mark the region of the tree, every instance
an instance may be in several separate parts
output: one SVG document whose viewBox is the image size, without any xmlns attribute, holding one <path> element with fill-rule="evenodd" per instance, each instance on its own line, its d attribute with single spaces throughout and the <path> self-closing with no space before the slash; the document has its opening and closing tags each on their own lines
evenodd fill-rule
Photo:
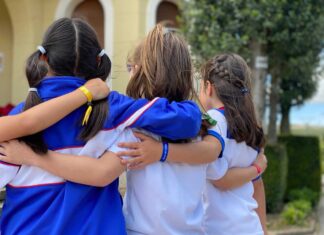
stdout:
<svg viewBox="0 0 324 235">
<path fill-rule="evenodd" d="M 290 111 L 293 106 L 298 106 L 304 104 L 304 101 L 312 97 L 316 90 L 320 72 L 321 74 L 321 70 L 316 66 L 318 62 L 318 57 L 316 54 L 312 54 L 312 49 L 304 56 L 300 57 L 292 58 L 289 62 L 291 69 L 287 69 L 284 73 L 283 78 L 280 86 L 282 91 L 280 94 L 280 110 L 281 114 L 280 129 L 280 134 L 291 134 L 290 121 Z"/>
<path fill-rule="evenodd" d="M 229 51 L 241 54 L 249 63 L 253 70 L 255 70 L 254 61 L 256 56 L 261 55 L 267 55 L 269 59 L 269 71 L 272 76 L 272 82 L 270 98 L 270 112 L 268 132 L 268 139 L 270 143 L 275 143 L 277 139 L 276 134 L 277 107 L 280 99 L 279 92 L 284 69 L 289 68 L 291 59 L 304 56 L 306 51 L 314 49 L 309 45 L 317 45 L 312 54 L 319 53 L 318 48 L 322 48 L 323 38 L 323 8 L 324 0 L 307 0 L 303 1 L 289 0 L 191 0 L 184 1 L 182 15 L 183 31 L 191 46 L 193 52 L 197 59 L 201 61 L 205 60 L 220 52 Z M 261 104 L 263 104 L 264 97 L 262 91 L 257 100 L 262 100 Z M 263 84 L 263 76 L 259 82 Z M 264 89 L 262 86 L 258 89 Z"/>
<path fill-rule="evenodd" d="M 314 72 L 318 64 L 320 51 L 323 47 L 324 31 L 324 20 L 323 16 L 324 10 L 322 6 L 324 1 L 300 1 L 288 0 L 283 2 L 282 7 L 283 18 L 278 22 L 277 28 L 278 32 L 268 43 L 268 53 L 273 55 L 270 56 L 276 59 L 275 64 L 270 66 L 270 72 L 274 78 L 272 82 L 272 91 L 270 97 L 270 116 L 268 132 L 268 139 L 270 143 L 276 141 L 277 106 L 279 101 L 281 107 L 282 117 L 282 130 L 289 132 L 289 115 L 290 109 L 293 104 L 301 104 L 315 92 L 317 79 L 313 79 Z"/>
</svg>

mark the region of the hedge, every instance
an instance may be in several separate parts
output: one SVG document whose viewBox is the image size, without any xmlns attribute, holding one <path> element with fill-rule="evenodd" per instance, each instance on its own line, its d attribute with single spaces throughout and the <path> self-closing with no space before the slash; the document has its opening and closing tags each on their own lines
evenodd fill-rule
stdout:
<svg viewBox="0 0 324 235">
<path fill-rule="evenodd" d="M 285 144 L 287 151 L 289 164 L 288 164 L 287 187 L 285 198 L 287 200 L 292 191 L 297 189 L 301 189 L 306 187 L 313 191 L 318 195 L 317 200 L 318 202 L 321 191 L 321 172 L 320 149 L 320 142 L 318 137 L 290 136 L 282 136 L 278 138 L 281 143 Z"/>
<path fill-rule="evenodd" d="M 268 166 L 266 171 L 262 177 L 264 182 L 266 194 L 267 211 L 271 213 L 275 213 L 281 211 L 283 207 L 283 201 L 285 193 L 287 176 L 288 160 L 285 146 L 278 144 L 271 146 L 267 146 L 265 149 L 265 153 L 267 157 L 268 161 Z"/>
</svg>

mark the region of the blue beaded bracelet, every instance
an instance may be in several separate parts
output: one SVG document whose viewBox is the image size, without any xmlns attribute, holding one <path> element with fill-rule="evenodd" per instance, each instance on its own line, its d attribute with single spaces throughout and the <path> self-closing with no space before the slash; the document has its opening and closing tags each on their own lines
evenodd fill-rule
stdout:
<svg viewBox="0 0 324 235">
<path fill-rule="evenodd" d="M 168 154 L 169 146 L 168 142 L 164 142 L 163 140 L 163 144 L 162 142 L 163 146 L 162 155 L 160 159 L 161 162 L 165 162 L 167 158 Z"/>
</svg>

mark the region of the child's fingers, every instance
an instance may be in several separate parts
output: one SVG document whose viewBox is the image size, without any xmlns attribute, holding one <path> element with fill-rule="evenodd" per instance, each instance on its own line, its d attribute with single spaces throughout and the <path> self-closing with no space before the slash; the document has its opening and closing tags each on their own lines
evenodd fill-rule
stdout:
<svg viewBox="0 0 324 235">
<path fill-rule="evenodd" d="M 8 158 L 7 160 L 7 156 L 1 153 L 0 154 L 0 161 L 3 162 L 7 162 Z"/>
<path fill-rule="evenodd" d="M 133 132 L 134 136 L 138 138 L 142 141 L 150 139 L 151 139 L 153 138 L 149 136 L 139 132 Z"/>
<path fill-rule="evenodd" d="M 6 162 L 6 157 L 0 154 L 0 162 Z"/>
<path fill-rule="evenodd" d="M 140 170 L 142 169 L 147 165 L 142 162 L 138 164 L 137 165 L 128 167 L 129 170 Z"/>
<path fill-rule="evenodd" d="M 138 150 L 126 150 L 118 152 L 115 154 L 119 157 L 127 156 L 132 157 L 136 157 L 140 155 L 140 151 Z"/>
<path fill-rule="evenodd" d="M 268 161 L 266 156 L 264 155 L 263 156 L 263 160 L 265 161 L 266 165 Z"/>
<path fill-rule="evenodd" d="M 120 142 L 122 143 L 118 143 L 118 146 L 122 148 L 126 148 L 135 149 L 139 148 L 139 143 L 137 142 Z"/>
<path fill-rule="evenodd" d="M 135 165 L 141 162 L 142 162 L 143 158 L 142 160 L 142 157 L 133 157 L 135 158 L 123 159 L 123 162 L 128 165 Z"/>
<path fill-rule="evenodd" d="M 126 160 L 121 158 L 120 161 L 122 165 L 127 166 L 127 161 Z"/>
<path fill-rule="evenodd" d="M 0 142 L 0 146 L 5 149 L 8 145 L 10 143 L 8 142 L 2 142 L 1 144 Z"/>
<path fill-rule="evenodd" d="M 0 155 L 6 156 L 6 152 L 4 147 L 2 146 L 4 145 L 0 145 Z"/>
</svg>

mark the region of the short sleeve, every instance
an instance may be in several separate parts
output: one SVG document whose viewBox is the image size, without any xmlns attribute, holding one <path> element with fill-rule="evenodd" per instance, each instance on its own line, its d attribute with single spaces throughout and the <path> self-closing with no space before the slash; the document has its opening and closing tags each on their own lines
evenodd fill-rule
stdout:
<svg viewBox="0 0 324 235">
<path fill-rule="evenodd" d="M 11 164 L 4 162 L 0 161 L 0 188 L 1 188 L 5 186 L 12 181 L 17 174 L 19 170 L 20 166 L 18 165 Z M 10 115 L 16 115 L 22 112 L 24 105 L 24 103 L 19 103 L 14 109 L 13 108 L 9 114 Z"/>
<path fill-rule="evenodd" d="M 165 98 L 156 98 L 150 101 L 143 99 L 132 99 L 131 97 L 125 96 L 116 92 L 111 92 L 108 97 L 110 110 L 108 119 L 108 123 L 110 123 L 110 127 L 117 127 L 120 129 L 124 129 L 127 127 L 144 129 L 155 134 L 172 140 L 192 138 L 198 135 L 201 124 L 201 113 L 198 106 L 193 101 L 170 102 Z"/>
<path fill-rule="evenodd" d="M 19 169 L 19 166 L 10 164 L 0 161 L 0 188 L 1 188 L 7 185 L 16 175 Z"/>
<path fill-rule="evenodd" d="M 227 125 L 226 120 L 224 114 L 217 110 L 216 110 L 212 109 L 214 110 L 209 110 L 208 113 L 211 117 L 212 118 L 217 122 L 216 125 L 208 129 L 208 130 L 207 134 L 212 136 L 216 138 L 221 144 L 222 148 L 222 150 L 219 156 L 219 158 L 222 158 L 224 149 L 225 149 L 227 136 Z"/>
<path fill-rule="evenodd" d="M 16 115 L 22 112 L 23 112 L 24 104 L 25 103 L 19 103 L 18 105 L 11 110 L 9 114 L 10 116 L 12 115 Z"/>
<path fill-rule="evenodd" d="M 227 172 L 229 168 L 229 166 L 228 162 L 226 158 L 222 158 L 218 159 L 212 163 L 209 164 L 207 168 L 207 179 L 212 180 L 218 180 L 222 178 Z"/>
</svg>

